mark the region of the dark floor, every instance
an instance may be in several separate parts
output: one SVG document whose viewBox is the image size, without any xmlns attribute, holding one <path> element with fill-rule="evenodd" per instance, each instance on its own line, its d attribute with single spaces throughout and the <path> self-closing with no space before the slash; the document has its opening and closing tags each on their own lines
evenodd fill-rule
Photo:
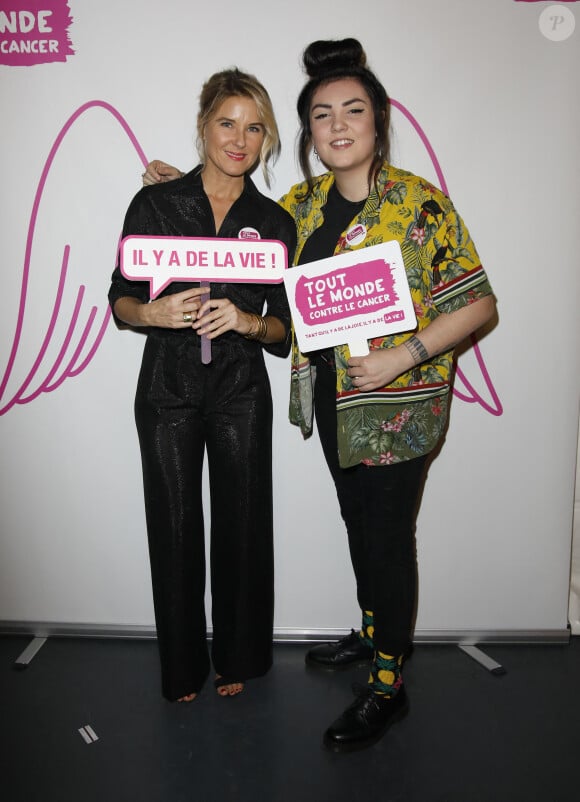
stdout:
<svg viewBox="0 0 580 802">
<path fill-rule="evenodd" d="M 412 712 L 370 750 L 337 756 L 321 748 L 321 733 L 351 700 L 351 682 L 367 680 L 364 669 L 328 675 L 304 668 L 305 645 L 276 644 L 274 668 L 267 677 L 248 683 L 245 693 L 233 699 L 220 699 L 209 685 L 192 705 L 167 704 L 160 695 L 155 641 L 49 639 L 25 670 L 13 670 L 13 664 L 30 641 L 24 637 L 0 636 L 0 798 L 5 802 L 334 802 L 574 802 L 580 798 L 580 638 L 573 638 L 570 645 L 488 646 L 486 652 L 506 667 L 506 675 L 494 676 L 454 646 L 417 646 L 404 671 Z M 90 725 L 99 739 L 87 745 L 78 729 Z"/>
</svg>

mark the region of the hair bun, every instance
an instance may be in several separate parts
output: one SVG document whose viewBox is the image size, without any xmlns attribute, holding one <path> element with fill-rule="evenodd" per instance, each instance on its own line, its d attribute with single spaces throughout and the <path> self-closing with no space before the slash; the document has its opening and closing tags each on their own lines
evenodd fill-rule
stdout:
<svg viewBox="0 0 580 802">
<path fill-rule="evenodd" d="M 353 38 L 349 38 L 341 40 L 319 40 L 312 43 L 305 50 L 303 56 L 304 69 L 310 78 L 320 77 L 329 72 L 346 68 L 361 68 L 366 66 L 366 55 L 359 41 Z"/>
</svg>

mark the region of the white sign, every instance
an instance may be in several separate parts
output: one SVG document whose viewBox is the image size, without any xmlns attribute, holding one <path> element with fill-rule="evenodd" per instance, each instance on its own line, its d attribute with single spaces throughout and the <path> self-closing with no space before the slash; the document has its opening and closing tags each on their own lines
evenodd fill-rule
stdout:
<svg viewBox="0 0 580 802">
<path fill-rule="evenodd" d="M 390 241 L 362 249 L 350 251 L 293 268 L 285 273 L 284 279 L 299 347 L 305 353 L 310 351 L 347 343 L 352 355 L 360 356 L 368 353 L 367 339 L 415 329 L 417 323 L 399 242 Z"/>
</svg>

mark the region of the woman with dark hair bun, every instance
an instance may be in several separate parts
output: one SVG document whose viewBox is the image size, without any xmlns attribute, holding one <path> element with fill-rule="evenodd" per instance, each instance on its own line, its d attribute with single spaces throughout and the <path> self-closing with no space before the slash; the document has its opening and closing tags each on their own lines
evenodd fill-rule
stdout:
<svg viewBox="0 0 580 802">
<path fill-rule="evenodd" d="M 333 670 L 370 662 L 369 684 L 324 734 L 324 744 L 335 751 L 348 751 L 373 744 L 409 707 L 402 677 L 403 660 L 411 645 L 416 589 L 415 522 L 428 454 L 439 444 L 446 425 L 454 346 L 491 318 L 495 305 L 492 291 L 467 229 L 448 197 L 427 181 L 389 164 L 390 103 L 386 90 L 367 65 L 364 51 L 358 40 L 316 41 L 305 50 L 303 61 L 309 79 L 298 97 L 297 108 L 300 121 L 299 158 L 306 180 L 292 188 L 280 202 L 297 221 L 298 239 L 295 262 L 301 264 L 390 240 L 399 241 L 418 321 L 417 330 L 370 340 L 368 356 L 351 358 L 347 345 L 303 355 L 293 344 L 290 415 L 306 437 L 311 433 L 313 412 L 347 529 L 362 619 L 361 628 L 335 643 L 316 646 L 305 657 L 309 666 Z M 328 170 L 314 178 L 309 165 L 313 153 Z M 347 233 L 356 227 L 366 233 L 353 244 Z"/>
<path fill-rule="evenodd" d="M 361 628 L 337 642 L 312 647 L 305 658 L 309 666 L 331 671 L 370 663 L 370 675 L 366 688 L 358 689 L 355 701 L 326 730 L 323 743 L 333 751 L 351 751 L 375 743 L 409 708 L 402 676 L 403 661 L 411 646 L 416 589 L 415 523 L 428 455 L 440 444 L 446 427 L 455 346 L 492 318 L 496 306 L 492 290 L 469 232 L 450 199 L 428 181 L 389 164 L 390 101 L 383 86 L 367 65 L 364 51 L 358 40 L 316 41 L 305 50 L 303 61 L 309 79 L 298 97 L 297 108 L 300 120 L 299 157 L 305 180 L 291 188 L 280 202 L 296 221 L 298 240 L 294 263 L 303 264 L 391 240 L 399 241 L 418 322 L 415 330 L 369 340 L 369 355 L 352 358 L 346 345 L 303 354 L 294 339 L 292 351 L 290 420 L 310 437 L 315 417 L 320 440 L 335 486 L 347 532 L 362 620 Z M 314 177 L 309 161 L 314 154 L 327 171 Z M 160 180 L 152 173 L 147 180 Z"/>
<path fill-rule="evenodd" d="M 389 160 L 390 154 L 389 132 L 390 126 L 390 102 L 385 89 L 370 70 L 366 69 L 366 56 L 360 43 L 353 38 L 340 41 L 318 41 L 311 44 L 304 53 L 303 60 L 305 70 L 310 78 L 298 97 L 297 108 L 301 126 L 298 143 L 299 164 L 311 190 L 313 183 L 310 161 L 312 146 L 312 132 L 309 119 L 310 102 L 314 91 L 321 81 L 328 82 L 346 77 L 358 79 L 368 96 L 372 109 L 376 141 L 372 161 L 369 167 L 369 182 L 375 178 L 383 162 Z"/>
</svg>

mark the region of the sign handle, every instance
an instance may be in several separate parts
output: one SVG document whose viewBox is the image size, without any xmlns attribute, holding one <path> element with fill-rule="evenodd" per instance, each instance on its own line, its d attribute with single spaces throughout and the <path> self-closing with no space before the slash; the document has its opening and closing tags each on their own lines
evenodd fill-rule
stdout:
<svg viewBox="0 0 580 802">
<path fill-rule="evenodd" d="M 349 349 L 351 357 L 365 356 L 369 354 L 369 350 L 368 343 L 366 339 L 362 340 L 349 341 L 347 345 Z"/>
<path fill-rule="evenodd" d="M 212 360 L 211 347 L 211 342 L 206 335 L 201 335 L 201 360 L 202 364 L 210 364 Z M 203 304 L 210 298 L 210 284 L 207 282 L 200 282 L 200 287 L 206 290 L 200 299 Z"/>
</svg>

